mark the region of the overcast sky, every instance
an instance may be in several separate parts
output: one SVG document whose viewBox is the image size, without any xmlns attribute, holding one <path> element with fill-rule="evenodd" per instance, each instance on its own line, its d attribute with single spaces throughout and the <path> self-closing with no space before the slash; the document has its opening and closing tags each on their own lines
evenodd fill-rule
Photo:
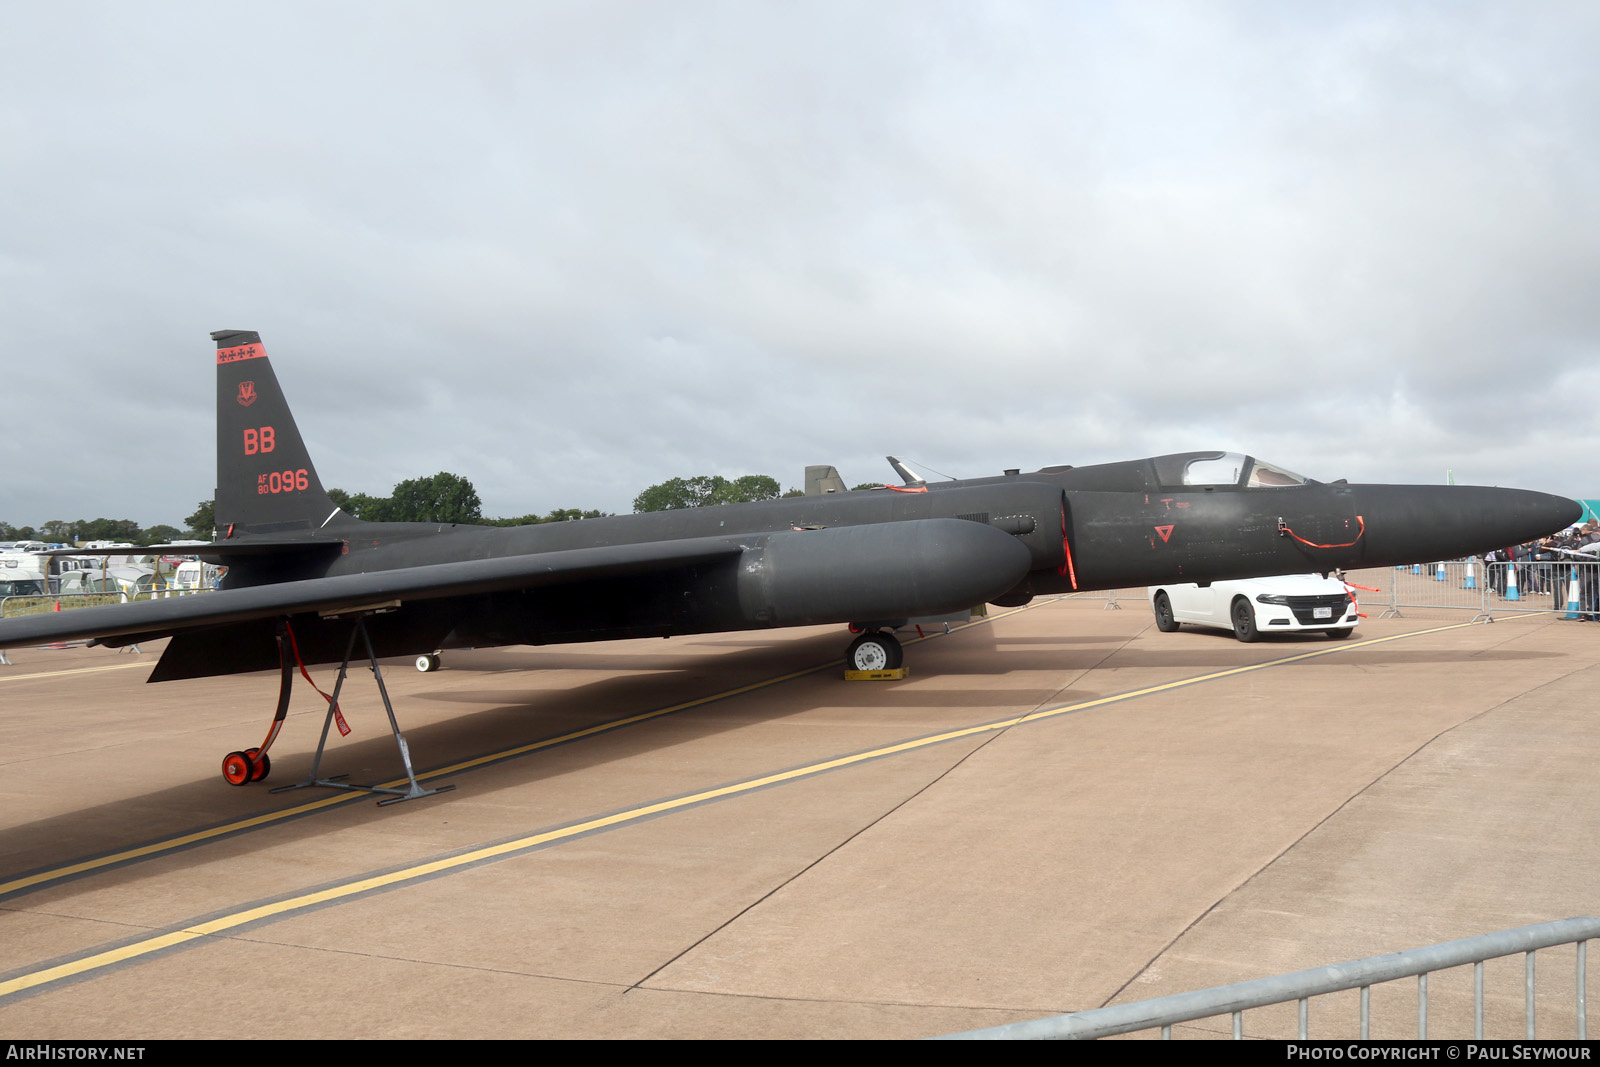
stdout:
<svg viewBox="0 0 1600 1067">
<path fill-rule="evenodd" d="M 0 0 L 0 448 L 0 519 L 20 526 L 99 516 L 176 524 L 214 489 L 214 328 L 259 330 L 326 485 L 385 496 L 396 481 L 446 470 L 471 479 L 491 517 L 571 507 L 626 511 L 644 486 L 678 475 L 768 473 L 795 487 L 807 463 L 834 462 L 849 483 L 889 478 L 888 452 L 959 477 L 1217 447 L 1249 452 L 1322 480 L 1497 484 L 1600 497 L 1600 5 L 1575 4 L 802 2 L 34 3 Z"/>
</svg>

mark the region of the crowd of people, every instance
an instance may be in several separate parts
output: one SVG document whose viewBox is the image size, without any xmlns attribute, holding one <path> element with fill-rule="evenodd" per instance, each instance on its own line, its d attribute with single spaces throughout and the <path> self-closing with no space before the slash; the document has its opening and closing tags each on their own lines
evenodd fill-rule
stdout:
<svg viewBox="0 0 1600 1067">
<path fill-rule="evenodd" d="M 1549 595 L 1556 610 L 1569 609 L 1574 566 L 1578 585 L 1577 618 L 1581 621 L 1600 621 L 1600 522 L 1592 519 L 1544 539 L 1487 553 L 1484 558 L 1487 582 L 1494 592 L 1505 598 L 1513 568 L 1519 598 Z"/>
</svg>

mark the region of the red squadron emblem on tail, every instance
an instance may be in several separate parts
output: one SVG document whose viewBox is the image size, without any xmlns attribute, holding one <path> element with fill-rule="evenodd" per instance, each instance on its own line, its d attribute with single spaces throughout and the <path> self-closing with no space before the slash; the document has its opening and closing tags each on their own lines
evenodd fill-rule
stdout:
<svg viewBox="0 0 1600 1067">
<path fill-rule="evenodd" d="M 247 407 L 254 403 L 257 398 L 255 383 L 251 381 L 243 381 L 239 385 L 237 400 L 240 405 Z"/>
</svg>

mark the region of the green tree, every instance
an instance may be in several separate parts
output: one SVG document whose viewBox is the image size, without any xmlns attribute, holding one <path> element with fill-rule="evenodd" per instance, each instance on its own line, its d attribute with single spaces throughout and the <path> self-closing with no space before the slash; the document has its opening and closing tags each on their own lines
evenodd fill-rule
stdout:
<svg viewBox="0 0 1600 1067">
<path fill-rule="evenodd" d="M 114 520 L 103 518 L 97 518 L 93 520 L 79 520 L 73 524 L 75 538 L 80 541 L 135 541 L 142 538 L 143 531 L 134 520 Z"/>
<path fill-rule="evenodd" d="M 363 493 L 352 494 L 340 488 L 330 488 L 325 491 L 330 500 L 349 516 L 366 521 L 392 521 L 395 514 L 394 501 L 388 497 L 376 497 Z"/>
<path fill-rule="evenodd" d="M 736 479 L 713 494 L 712 503 L 745 503 L 777 499 L 781 492 L 781 485 L 776 479 L 763 475 L 747 475 Z"/>
<path fill-rule="evenodd" d="M 482 520 L 483 524 L 488 525 L 506 527 L 519 526 L 604 517 L 607 514 L 597 509 L 583 510 L 574 509 L 554 509 L 546 515 L 529 514 L 518 517 L 486 518 Z"/>
<path fill-rule="evenodd" d="M 213 499 L 199 502 L 196 512 L 185 518 L 189 532 L 197 538 L 211 539 L 214 535 L 216 524 Z"/>
<path fill-rule="evenodd" d="M 481 513 L 481 502 L 470 481 L 459 475 L 442 472 L 433 476 L 414 479 L 396 484 L 393 497 L 376 497 L 363 493 L 351 493 L 335 487 L 325 490 L 331 501 L 352 517 L 371 522 L 401 521 L 470 523 L 505 527 L 602 517 L 607 513 L 594 509 L 554 509 L 546 515 L 530 514 L 516 517 L 484 518 Z"/>
<path fill-rule="evenodd" d="M 649 487 L 635 498 L 633 510 L 637 513 L 700 507 L 718 504 L 750 502 L 777 498 L 781 491 L 780 484 L 773 478 L 762 475 L 745 475 L 731 482 L 720 476 L 702 476 L 673 478 Z"/>
<path fill-rule="evenodd" d="M 364 493 L 356 493 L 348 496 L 346 504 L 342 505 L 347 513 L 358 519 L 375 522 L 392 521 L 395 513 L 395 507 L 392 498 L 374 497 Z"/>
<path fill-rule="evenodd" d="M 184 536 L 184 531 L 169 525 L 159 524 L 143 531 L 140 541 L 144 545 L 166 544 Z"/>
<path fill-rule="evenodd" d="M 7 523 L 0 522 L 0 540 L 9 541 L 35 540 L 37 535 L 32 527 L 14 527 Z"/>
<path fill-rule="evenodd" d="M 716 487 L 711 478 L 702 476 L 691 479 L 677 477 L 648 487 L 635 498 L 633 506 L 636 513 L 683 509 L 703 506 Z M 724 479 L 718 478 L 714 481 L 726 483 Z"/>
<path fill-rule="evenodd" d="M 393 521 L 449 523 L 478 523 L 481 519 L 481 500 L 469 480 L 456 474 L 441 472 L 433 476 L 408 480 L 397 484 L 391 497 L 394 513 Z"/>
</svg>

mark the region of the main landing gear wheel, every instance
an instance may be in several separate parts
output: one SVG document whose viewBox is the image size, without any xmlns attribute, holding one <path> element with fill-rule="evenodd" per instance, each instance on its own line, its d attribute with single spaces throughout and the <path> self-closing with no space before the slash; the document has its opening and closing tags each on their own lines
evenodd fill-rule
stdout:
<svg viewBox="0 0 1600 1067">
<path fill-rule="evenodd" d="M 849 646 L 846 657 L 848 669 L 860 671 L 877 671 L 898 669 L 903 663 L 903 648 L 892 634 L 884 632 L 870 632 L 859 635 Z"/>
<path fill-rule="evenodd" d="M 1255 642 L 1259 636 L 1253 609 L 1249 601 L 1241 597 L 1234 600 L 1231 607 L 1231 618 L 1236 638 L 1242 642 Z"/>
<path fill-rule="evenodd" d="M 1174 632 L 1180 630 L 1180 625 L 1175 618 L 1168 595 L 1164 592 L 1158 592 L 1155 598 L 1153 607 L 1157 629 L 1162 632 Z"/>
<path fill-rule="evenodd" d="M 441 669 L 441 657 L 437 654 L 430 654 L 417 657 L 415 664 L 417 671 L 425 673 L 435 672 Z"/>
</svg>

